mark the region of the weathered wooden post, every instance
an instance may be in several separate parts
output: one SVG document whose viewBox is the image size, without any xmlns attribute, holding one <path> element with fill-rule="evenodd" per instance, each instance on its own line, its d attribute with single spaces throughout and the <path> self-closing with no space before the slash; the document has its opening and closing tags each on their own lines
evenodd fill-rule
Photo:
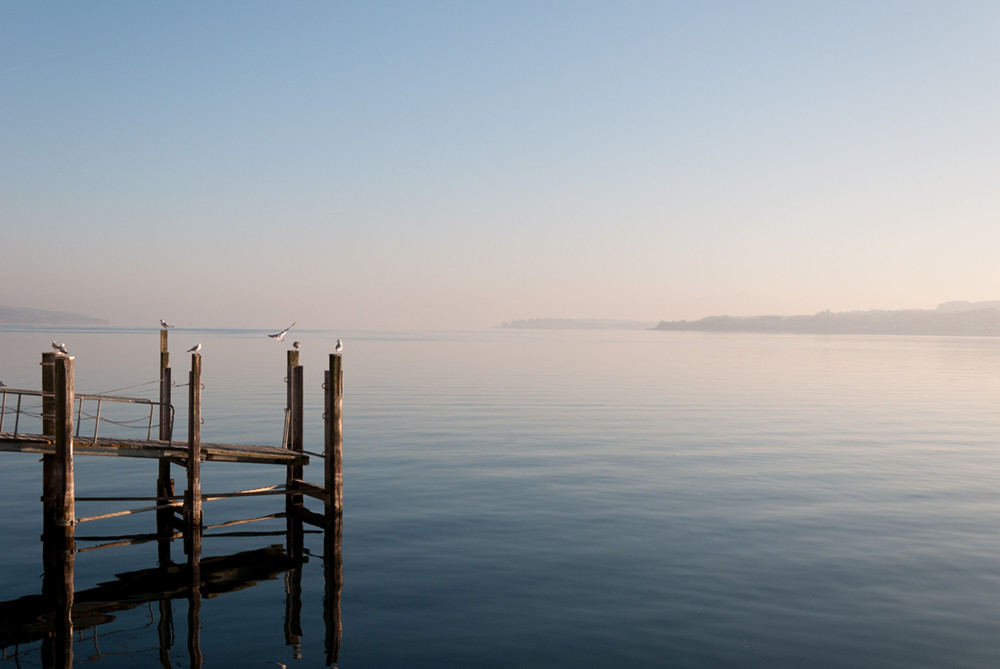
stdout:
<svg viewBox="0 0 1000 669">
<path fill-rule="evenodd" d="M 326 632 L 326 663 L 333 666 L 338 660 L 342 637 L 341 599 L 343 582 L 342 545 L 343 517 L 343 403 L 344 385 L 341 353 L 332 353 L 329 359 L 329 369 L 325 373 L 324 453 L 325 509 L 324 560 L 325 584 L 324 613 Z"/>
<path fill-rule="evenodd" d="M 159 416 L 159 440 L 170 441 L 172 434 L 171 413 L 169 409 L 171 402 L 171 369 L 169 365 L 168 329 L 162 329 L 160 333 L 160 355 L 159 398 L 160 403 Z M 167 462 L 167 471 L 169 477 L 169 462 Z"/>
<path fill-rule="evenodd" d="M 54 637 L 44 644 L 42 653 L 47 666 L 69 669 L 73 663 L 73 631 L 72 612 L 75 596 L 74 587 L 75 515 L 73 451 L 74 358 L 66 355 L 43 354 L 43 365 L 52 373 L 42 375 L 47 376 L 52 395 L 48 396 L 50 412 L 44 412 L 43 422 L 55 439 L 55 453 L 47 463 L 43 488 L 47 497 L 47 515 L 43 539 L 43 561 L 44 565 L 43 594 L 52 601 L 54 612 Z"/>
<path fill-rule="evenodd" d="M 325 455 L 324 466 L 326 495 L 325 512 L 328 523 L 333 514 L 340 515 L 343 509 L 343 394 L 344 390 L 342 364 L 342 355 L 338 353 L 330 354 L 329 369 L 325 375 L 324 451 Z"/>
<path fill-rule="evenodd" d="M 56 527 L 71 528 L 75 522 L 75 505 L 73 455 L 73 416 L 74 394 L 74 357 L 65 355 L 57 355 L 54 360 L 54 417 L 55 439 L 54 485 L 55 499 L 54 509 L 56 513 L 55 522 Z"/>
<path fill-rule="evenodd" d="M 187 461 L 187 489 L 185 495 L 185 519 L 187 527 L 186 540 L 187 555 L 200 554 L 202 519 L 202 498 L 200 474 L 201 466 L 201 376 L 202 372 L 201 355 L 196 352 L 191 355 L 191 369 L 189 376 L 188 456 Z"/>
<path fill-rule="evenodd" d="M 286 410 L 289 415 L 289 427 L 287 449 L 299 453 L 303 452 L 304 444 L 303 427 L 304 421 L 303 368 L 300 364 L 298 350 L 288 350 L 287 355 L 287 405 Z M 303 468 L 301 464 L 287 465 L 286 488 L 290 490 L 294 489 L 299 481 L 303 480 Z M 289 506 L 302 506 L 304 497 L 300 494 L 287 496 Z"/>
<path fill-rule="evenodd" d="M 55 352 L 43 352 L 41 365 L 42 369 L 42 434 L 48 436 L 54 436 L 55 432 L 55 399 L 54 394 Z M 56 497 L 56 493 L 52 486 L 55 482 L 55 454 L 43 454 L 42 459 L 43 464 L 42 491 L 43 515 L 43 533 L 48 533 L 50 527 L 54 522 L 56 515 L 54 507 Z"/>
<path fill-rule="evenodd" d="M 301 620 L 302 572 L 301 563 L 304 553 L 303 521 L 298 511 L 303 505 L 303 494 L 286 494 L 287 553 L 296 563 L 296 567 L 285 574 L 286 607 L 284 625 L 285 643 L 293 648 L 293 657 L 298 660 L 301 656 L 301 639 L 302 633 Z M 304 447 L 304 397 L 303 368 L 300 364 L 299 350 L 292 349 L 287 351 L 287 396 L 286 407 L 288 428 L 285 449 L 301 453 Z M 303 465 L 286 465 L 286 492 L 294 490 L 303 478 Z"/>
<path fill-rule="evenodd" d="M 160 332 L 159 420 L 159 440 L 170 441 L 172 437 L 171 391 L 172 375 L 169 363 L 168 330 L 164 328 Z M 174 486 L 170 471 L 170 461 L 165 458 L 160 458 L 156 492 L 158 506 L 167 506 L 169 499 L 174 493 Z M 157 510 L 157 525 L 159 534 L 165 534 L 171 530 L 171 521 L 173 517 L 173 510 L 169 508 Z M 161 544 L 161 553 L 168 549 L 166 545 Z"/>
</svg>

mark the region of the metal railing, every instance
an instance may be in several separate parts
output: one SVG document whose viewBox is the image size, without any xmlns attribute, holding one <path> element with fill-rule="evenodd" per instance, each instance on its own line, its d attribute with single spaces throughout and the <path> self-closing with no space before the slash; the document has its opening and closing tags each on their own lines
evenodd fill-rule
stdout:
<svg viewBox="0 0 1000 669">
<path fill-rule="evenodd" d="M 74 438 L 81 438 L 81 429 L 85 420 L 94 419 L 93 435 L 89 437 L 95 444 L 99 436 L 99 431 L 102 420 L 101 414 L 104 403 L 145 405 L 149 409 L 141 417 L 127 421 L 120 421 L 104 419 L 105 423 L 136 429 L 146 428 L 146 440 L 152 439 L 152 431 L 155 424 L 159 428 L 159 422 L 154 422 L 155 408 L 166 409 L 168 414 L 168 434 L 172 435 L 174 422 L 174 406 L 143 398 L 139 398 L 78 393 L 74 396 L 76 419 Z M 46 415 L 41 406 L 24 407 L 24 397 L 37 397 L 42 399 L 54 397 L 54 393 L 41 391 L 0 387 L 0 432 L 3 432 L 8 413 L 14 413 L 14 437 L 19 434 L 21 416 L 26 415 L 44 420 L 54 418 L 54 415 Z M 96 403 L 96 413 L 84 413 L 84 402 Z M 8 408 L 11 403 L 9 396 L 16 396 L 16 406 Z"/>
</svg>

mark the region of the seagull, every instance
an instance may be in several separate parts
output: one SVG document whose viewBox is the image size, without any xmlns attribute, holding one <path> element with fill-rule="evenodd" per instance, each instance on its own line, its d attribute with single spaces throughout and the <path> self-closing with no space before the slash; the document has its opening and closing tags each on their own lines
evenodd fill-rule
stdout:
<svg viewBox="0 0 1000 669">
<path fill-rule="evenodd" d="M 200 351 L 202 347 L 201 343 L 200 342 L 194 346 L 187 351 L 187 352 L 192 353 L 196 353 Z"/>
<path fill-rule="evenodd" d="M 53 349 L 59 352 L 65 354 L 69 354 L 66 348 L 65 343 L 58 343 L 58 344 L 54 341 L 52 341 L 51 345 Z"/>
<path fill-rule="evenodd" d="M 342 352 L 343 348 L 343 344 L 341 340 L 342 339 L 338 339 L 335 348 L 335 352 L 338 353 Z"/>
<path fill-rule="evenodd" d="M 296 351 L 300 349 L 301 343 L 298 341 L 294 341 L 292 345 L 293 345 L 293 347 Z"/>
<path fill-rule="evenodd" d="M 165 329 L 168 328 L 173 328 L 174 326 L 161 318 L 160 321 L 161 327 Z"/>
<path fill-rule="evenodd" d="M 283 330 L 275 334 L 268 334 L 267 336 L 278 341 L 283 341 L 285 336 L 291 328 L 295 325 L 297 321 L 289 326 Z"/>
<path fill-rule="evenodd" d="M 7 387 L 5 383 L 1 381 L 0 382 L 0 388 Z"/>
</svg>

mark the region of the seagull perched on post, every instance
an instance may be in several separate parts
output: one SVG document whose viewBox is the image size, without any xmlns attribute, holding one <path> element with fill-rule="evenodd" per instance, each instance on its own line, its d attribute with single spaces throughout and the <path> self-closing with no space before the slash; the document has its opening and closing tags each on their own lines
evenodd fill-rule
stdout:
<svg viewBox="0 0 1000 669">
<path fill-rule="evenodd" d="M 339 337 L 335 346 L 335 352 L 337 353 L 341 353 L 343 349 L 343 344 Z"/>
<path fill-rule="evenodd" d="M 63 354 L 69 354 L 66 348 L 65 343 L 58 343 L 58 344 L 54 341 L 52 341 L 51 345 L 54 350 Z"/>
<path fill-rule="evenodd" d="M 298 341 L 294 341 L 292 345 L 293 347 L 296 351 L 300 350 L 301 343 Z"/>
<path fill-rule="evenodd" d="M 268 334 L 267 336 L 280 342 L 283 341 L 285 336 L 291 328 L 295 325 L 297 321 L 289 326 L 283 330 L 275 334 Z"/>
<path fill-rule="evenodd" d="M 173 328 L 174 326 L 163 319 L 161 317 L 160 321 L 161 327 L 165 329 L 168 328 Z"/>
<path fill-rule="evenodd" d="M 190 348 L 187 352 L 192 353 L 196 353 L 200 351 L 202 347 L 202 345 L 199 341 L 194 347 Z"/>
</svg>

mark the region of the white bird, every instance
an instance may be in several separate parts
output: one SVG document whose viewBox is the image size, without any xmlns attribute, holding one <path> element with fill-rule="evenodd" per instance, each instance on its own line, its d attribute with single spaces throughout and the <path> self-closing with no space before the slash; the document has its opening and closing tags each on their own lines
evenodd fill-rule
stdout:
<svg viewBox="0 0 1000 669">
<path fill-rule="evenodd" d="M 167 322 L 161 318 L 160 323 L 162 328 L 170 328 L 174 327 L 173 325 Z"/>
<path fill-rule="evenodd" d="M 298 341 L 294 341 L 292 345 L 295 350 L 299 350 L 301 345 L 302 344 Z"/>
<path fill-rule="evenodd" d="M 283 341 L 285 336 L 291 328 L 295 325 L 297 321 L 289 326 L 283 330 L 275 334 L 268 334 L 267 336 L 278 341 Z"/>
<path fill-rule="evenodd" d="M 66 348 L 65 343 L 58 343 L 58 344 L 54 341 L 52 341 L 51 345 L 53 349 L 59 352 L 65 354 L 69 354 Z"/>
<path fill-rule="evenodd" d="M 187 352 L 192 353 L 196 353 L 200 351 L 202 347 L 202 345 L 199 341 L 199 343 L 194 346 L 195 347 L 189 348 Z"/>
<path fill-rule="evenodd" d="M 342 352 L 343 348 L 343 344 L 341 340 L 342 339 L 338 339 L 335 348 L 335 352 L 338 353 Z"/>
</svg>

